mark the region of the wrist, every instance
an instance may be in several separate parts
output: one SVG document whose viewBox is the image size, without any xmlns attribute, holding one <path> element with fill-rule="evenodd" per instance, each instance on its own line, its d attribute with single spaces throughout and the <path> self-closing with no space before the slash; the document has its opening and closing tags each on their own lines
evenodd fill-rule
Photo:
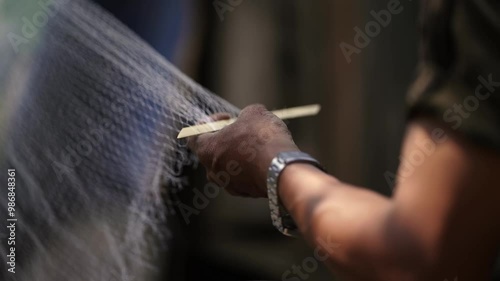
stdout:
<svg viewBox="0 0 500 281">
<path fill-rule="evenodd" d="M 267 181 L 268 171 L 272 161 L 279 153 L 284 152 L 301 151 L 293 142 L 289 141 L 282 141 L 280 142 L 272 142 L 266 145 L 263 150 L 263 156 L 261 157 L 262 161 L 260 162 L 258 174 L 258 181 L 259 187 L 267 193 L 267 187 L 266 183 Z"/>
<path fill-rule="evenodd" d="M 319 162 L 308 154 L 298 151 L 286 151 L 281 153 L 280 153 L 275 157 L 272 160 L 268 170 L 267 182 L 267 190 L 269 201 L 271 216 L 274 225 L 278 230 L 284 234 L 293 236 L 297 235 L 297 227 L 287 208 L 285 208 L 280 199 L 279 185 L 280 179 L 284 171 L 292 165 L 298 163 L 307 163 L 321 169 L 323 169 Z"/>
<path fill-rule="evenodd" d="M 325 186 L 333 186 L 340 181 L 338 180 L 325 172 L 325 171 L 310 163 L 297 162 L 287 165 L 283 170 L 278 181 L 278 188 L 279 198 L 288 210 L 291 211 L 291 207 L 289 198 L 292 197 L 297 199 L 297 194 L 300 198 L 303 194 L 304 189 L 303 185 L 297 185 L 297 183 L 306 183 L 310 190 Z"/>
</svg>

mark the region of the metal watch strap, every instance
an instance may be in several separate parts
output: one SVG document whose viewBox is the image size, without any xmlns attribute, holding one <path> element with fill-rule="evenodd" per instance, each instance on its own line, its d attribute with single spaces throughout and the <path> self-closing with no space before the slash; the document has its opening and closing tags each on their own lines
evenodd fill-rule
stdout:
<svg viewBox="0 0 500 281">
<path fill-rule="evenodd" d="M 299 236 L 298 229 L 290 215 L 281 203 L 279 198 L 278 187 L 279 178 L 282 172 L 287 165 L 293 163 L 309 163 L 323 170 L 324 170 L 318 161 L 306 153 L 298 151 L 291 151 L 289 152 L 281 152 L 273 159 L 269 167 L 267 179 L 267 190 L 268 194 L 271 217 L 273 225 L 282 233 L 288 236 Z"/>
</svg>

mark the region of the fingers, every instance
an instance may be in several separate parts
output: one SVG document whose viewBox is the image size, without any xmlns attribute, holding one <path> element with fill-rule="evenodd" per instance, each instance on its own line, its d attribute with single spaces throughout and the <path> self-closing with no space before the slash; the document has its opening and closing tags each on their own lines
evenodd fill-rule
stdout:
<svg viewBox="0 0 500 281">
<path fill-rule="evenodd" d="M 226 120 L 231 118 L 231 115 L 227 113 L 215 113 L 217 114 L 210 115 L 209 118 L 213 121 L 217 121 Z"/>
<path fill-rule="evenodd" d="M 232 175 L 224 187 L 231 195 L 251 197 L 264 197 L 267 195 L 261 189 L 261 183 L 266 169 L 270 161 L 268 154 L 275 154 L 274 152 L 266 153 L 267 149 L 260 149 L 260 146 L 267 144 L 273 138 L 278 138 L 278 141 L 274 142 L 273 146 L 286 144 L 293 143 L 290 139 L 289 134 L 283 134 L 287 132 L 285 124 L 262 105 L 258 104 L 254 104 L 242 109 L 236 122 L 226 127 L 218 132 L 208 133 L 188 138 L 188 145 L 197 156 L 201 164 L 206 168 L 208 180 L 215 182 L 216 179 L 212 178 L 214 174 L 218 174 L 226 168 L 228 161 L 236 161 L 241 167 L 242 172 L 236 175 Z M 245 142 L 255 151 L 254 154 L 255 159 L 249 162 L 248 155 L 239 151 L 239 145 Z M 210 120 L 217 121 L 231 118 L 229 114 L 220 113 L 210 116 Z M 271 145 L 270 150 L 276 150 Z"/>
<path fill-rule="evenodd" d="M 200 135 L 189 137 L 187 143 L 188 141 L 188 147 L 201 159 L 202 158 L 200 154 L 205 154 L 204 151 L 208 149 L 208 144 L 213 143 L 213 137 L 214 133 L 206 133 Z"/>
<path fill-rule="evenodd" d="M 206 138 L 205 137 L 210 134 L 203 134 L 201 135 L 193 136 L 188 138 L 187 140 L 188 146 L 195 154 L 198 154 L 199 146 L 199 142 L 201 141 L 203 145 L 205 143 L 209 141 L 204 139 Z M 207 117 L 212 121 L 216 121 L 231 119 L 231 115 L 227 113 L 216 113 Z M 202 124 L 210 122 L 208 121 L 206 122 L 200 122 L 196 123 L 197 125 Z"/>
</svg>

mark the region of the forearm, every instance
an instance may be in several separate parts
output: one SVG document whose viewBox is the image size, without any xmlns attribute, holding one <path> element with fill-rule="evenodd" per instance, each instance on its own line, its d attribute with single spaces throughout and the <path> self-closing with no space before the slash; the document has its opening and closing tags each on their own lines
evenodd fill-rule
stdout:
<svg viewBox="0 0 500 281">
<path fill-rule="evenodd" d="M 402 277 L 403 272 L 392 272 L 404 268 L 404 264 L 395 264 L 400 262 L 405 263 L 408 257 L 400 257 L 399 250 L 409 246 L 404 245 L 400 247 L 390 240 L 390 231 L 394 236 L 398 230 L 394 223 L 393 210 L 393 204 L 391 200 L 366 189 L 354 187 L 341 182 L 310 165 L 304 164 L 293 164 L 284 169 L 280 178 L 279 187 L 280 198 L 287 209 L 292 215 L 301 231 L 307 240 L 323 253 L 328 253 L 328 262 L 338 274 L 350 277 L 377 279 L 377 276 L 385 278 L 392 276 Z M 398 243 L 403 243 L 404 236 L 400 235 Z"/>
<path fill-rule="evenodd" d="M 367 189 L 357 188 L 341 182 L 310 165 L 294 163 L 289 165 L 282 171 L 278 185 L 278 193 L 281 200 L 292 215 L 303 234 L 314 246 L 314 256 L 323 261 L 328 260 L 336 272 L 346 280 L 444 280 L 460 276 L 460 280 L 487 280 L 489 271 L 499 248 L 500 225 L 497 217 L 490 215 L 499 213 L 500 183 L 499 171 L 500 161 L 498 150 L 484 149 L 471 144 L 453 131 L 441 129 L 445 125 L 426 119 L 416 120 L 409 125 L 401 156 L 402 160 L 397 180 L 397 191 L 390 200 Z M 189 139 L 190 146 L 197 154 L 201 162 L 207 169 L 207 175 L 216 175 L 231 169 L 233 177 L 226 184 L 225 189 L 232 194 L 250 197 L 264 197 L 266 193 L 266 179 L 271 159 L 280 152 L 298 150 L 289 132 L 281 120 L 261 106 L 256 105 L 245 108 L 235 122 L 217 133 L 205 134 Z"/>
</svg>

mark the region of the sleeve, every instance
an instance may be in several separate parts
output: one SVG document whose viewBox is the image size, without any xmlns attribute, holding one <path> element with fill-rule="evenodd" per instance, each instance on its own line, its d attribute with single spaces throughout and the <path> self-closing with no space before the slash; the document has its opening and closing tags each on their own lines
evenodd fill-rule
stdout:
<svg viewBox="0 0 500 281">
<path fill-rule="evenodd" d="M 424 116 L 432 118 L 442 123 L 478 144 L 500 150 L 500 1 L 486 0 L 425 0 L 423 4 L 421 32 L 421 56 L 416 80 L 411 88 L 407 99 L 409 108 L 409 120 Z"/>
</svg>

